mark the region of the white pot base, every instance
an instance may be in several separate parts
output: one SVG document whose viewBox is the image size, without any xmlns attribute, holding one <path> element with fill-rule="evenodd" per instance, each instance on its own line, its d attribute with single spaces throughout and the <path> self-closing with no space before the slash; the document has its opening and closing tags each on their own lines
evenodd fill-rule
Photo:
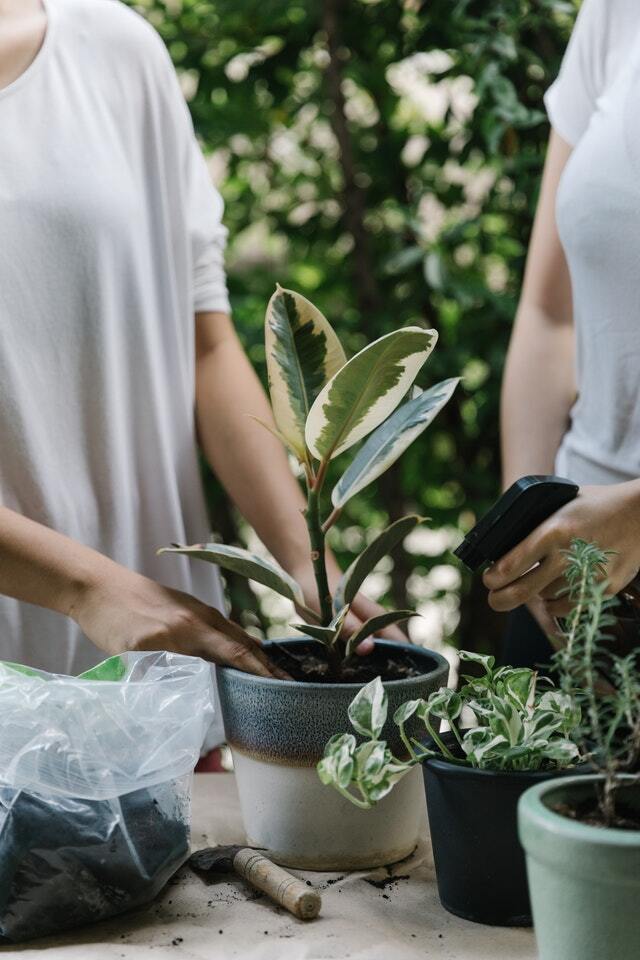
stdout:
<svg viewBox="0 0 640 960">
<path fill-rule="evenodd" d="M 395 862 L 409 856 L 416 846 L 420 829 L 426 818 L 426 806 L 421 766 L 414 767 L 394 788 L 392 792 L 370 810 L 363 810 L 352 804 L 332 788 L 322 785 L 314 768 L 278 764 L 255 759 L 233 748 L 234 765 L 240 794 L 242 815 L 249 845 L 266 849 L 270 858 L 281 865 L 321 871 L 340 871 L 367 869 Z"/>
</svg>

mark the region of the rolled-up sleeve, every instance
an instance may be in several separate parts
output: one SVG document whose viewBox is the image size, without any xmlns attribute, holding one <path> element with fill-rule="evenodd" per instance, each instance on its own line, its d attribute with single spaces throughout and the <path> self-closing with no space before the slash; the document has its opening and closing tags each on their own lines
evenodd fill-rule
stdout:
<svg viewBox="0 0 640 960">
<path fill-rule="evenodd" d="M 222 198 L 212 183 L 208 168 L 196 139 L 192 133 L 187 175 L 188 179 L 187 190 L 188 205 L 187 214 L 192 251 L 194 304 L 194 312 L 215 311 L 230 313 L 230 308 L 226 280 L 224 258 L 227 236 L 227 231 L 222 222 L 224 208 Z"/>
<path fill-rule="evenodd" d="M 170 57 L 160 38 L 153 32 L 153 63 L 149 65 L 155 75 L 154 91 L 160 98 L 162 105 L 162 129 L 166 184 L 176 220 L 187 233 L 192 275 L 193 312 L 211 311 L 230 312 L 224 261 L 227 231 L 222 222 L 224 207 L 222 197 L 214 185 L 206 162 L 194 131 L 192 120 Z"/>
</svg>

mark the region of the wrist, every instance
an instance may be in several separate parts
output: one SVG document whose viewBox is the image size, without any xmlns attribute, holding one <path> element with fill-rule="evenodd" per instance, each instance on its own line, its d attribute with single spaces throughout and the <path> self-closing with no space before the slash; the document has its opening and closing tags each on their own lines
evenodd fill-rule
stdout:
<svg viewBox="0 0 640 960">
<path fill-rule="evenodd" d="M 66 608 L 63 612 L 80 625 L 84 609 L 98 595 L 109 591 L 124 572 L 136 576 L 107 557 L 92 551 L 92 555 L 80 562 L 70 577 L 64 596 L 64 601 Z"/>
</svg>

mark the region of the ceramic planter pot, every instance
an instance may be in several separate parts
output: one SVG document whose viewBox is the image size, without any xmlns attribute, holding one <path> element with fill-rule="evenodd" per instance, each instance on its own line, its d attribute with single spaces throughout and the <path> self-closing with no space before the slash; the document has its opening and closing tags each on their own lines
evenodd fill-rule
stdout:
<svg viewBox="0 0 640 960">
<path fill-rule="evenodd" d="M 562 778 L 537 785 L 524 794 L 519 804 L 519 826 L 521 842 L 525 848 L 536 936 L 540 960 L 637 960 L 640 955 L 640 831 L 601 828 L 566 818 L 551 809 L 558 803 L 577 803 L 592 796 L 597 774 L 575 778 Z M 625 794 L 625 800 L 636 812 L 640 812 L 640 786 L 631 786 Z"/>
<path fill-rule="evenodd" d="M 267 849 L 275 861 L 292 867 L 337 871 L 370 868 L 402 859 L 413 851 L 425 816 L 420 767 L 416 767 L 372 810 L 361 810 L 319 780 L 315 769 L 331 736 L 351 730 L 347 708 L 362 684 L 303 683 L 264 679 L 229 668 L 218 669 L 218 685 L 227 741 L 231 746 L 248 844 Z M 417 677 L 384 683 L 389 700 L 389 717 L 382 736 L 400 756 L 403 751 L 392 717 L 397 707 L 406 700 L 424 697 L 447 683 L 448 663 L 440 654 L 412 645 L 377 641 L 376 646 L 405 650 L 424 672 Z M 314 642 L 298 639 L 279 641 L 279 645 L 300 652 L 311 648 Z"/>
<path fill-rule="evenodd" d="M 503 772 L 477 769 L 452 763 L 442 759 L 431 758 L 423 762 L 423 769 L 432 846 L 441 903 L 449 912 L 475 922 L 504 926 L 530 926 L 532 922 L 524 855 L 518 839 L 517 808 L 520 796 L 532 785 L 544 783 L 557 776 L 557 772 Z M 443 738 L 453 750 L 455 742 L 450 733 Z"/>
</svg>

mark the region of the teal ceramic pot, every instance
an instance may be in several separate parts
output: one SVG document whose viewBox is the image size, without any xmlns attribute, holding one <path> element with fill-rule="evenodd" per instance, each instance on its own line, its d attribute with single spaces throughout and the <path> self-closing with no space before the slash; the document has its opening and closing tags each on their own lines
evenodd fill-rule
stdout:
<svg viewBox="0 0 640 960">
<path fill-rule="evenodd" d="M 593 796 L 596 774 L 552 780 L 532 787 L 520 799 L 518 812 L 520 840 L 525 850 L 534 924 L 540 960 L 638 960 L 640 956 L 640 831 L 600 828 L 569 819 L 555 812 L 553 806 L 569 802 L 574 805 Z M 640 813 L 640 786 L 633 785 L 624 794 L 626 803 Z"/>
<path fill-rule="evenodd" d="M 274 860 L 289 866 L 321 870 L 364 869 L 400 860 L 412 852 L 427 815 L 420 766 L 416 767 L 396 785 L 393 791 L 371 810 L 361 810 L 318 779 L 316 765 L 323 755 L 325 744 L 334 735 L 352 730 L 347 709 L 361 684 L 305 683 L 266 679 L 229 668 L 218 669 L 218 685 L 227 741 L 231 746 L 247 840 L 252 845 L 267 849 Z M 448 663 L 440 654 L 412 645 L 377 641 L 376 647 L 403 648 L 422 671 L 420 676 L 384 683 L 389 700 L 388 720 L 382 735 L 396 751 L 402 753 L 402 746 L 391 718 L 399 705 L 409 699 L 424 698 L 447 683 Z M 299 639 L 278 642 L 294 651 L 303 651 L 311 641 Z"/>
</svg>

